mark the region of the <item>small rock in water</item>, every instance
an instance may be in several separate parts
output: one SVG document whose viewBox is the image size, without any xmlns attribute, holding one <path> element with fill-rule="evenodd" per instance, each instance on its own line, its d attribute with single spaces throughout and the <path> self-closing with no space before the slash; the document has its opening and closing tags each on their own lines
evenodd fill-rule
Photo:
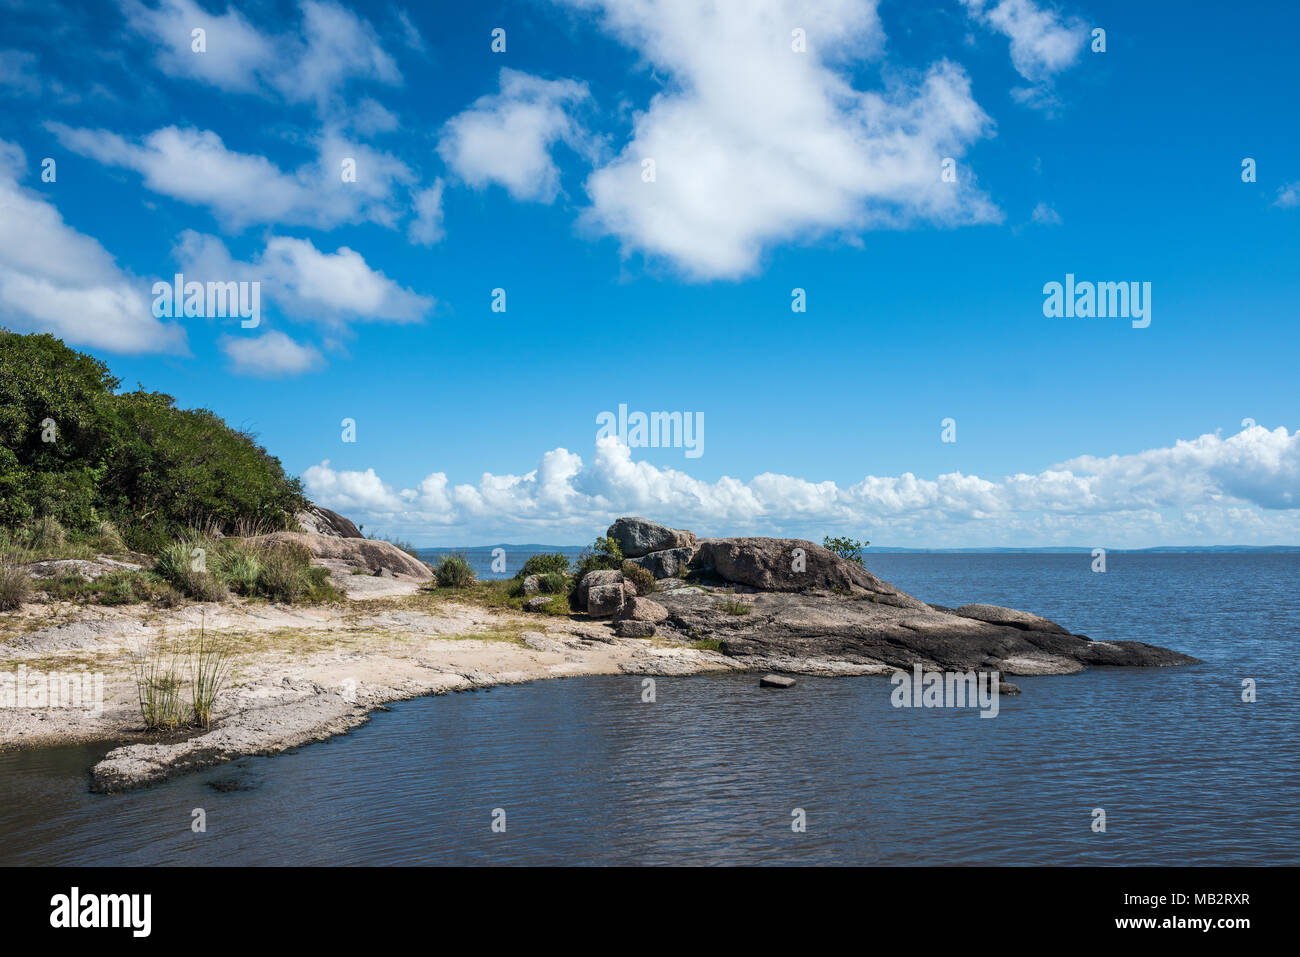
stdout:
<svg viewBox="0 0 1300 957">
<path fill-rule="evenodd" d="M 759 683 L 760 687 L 787 688 L 793 687 L 797 682 L 794 678 L 772 674 L 768 674 L 761 678 Z"/>
<path fill-rule="evenodd" d="M 1003 695 L 1012 696 L 1021 694 L 1020 688 L 1016 685 L 1010 682 L 1000 681 L 998 685 L 998 691 L 999 695 Z"/>
</svg>

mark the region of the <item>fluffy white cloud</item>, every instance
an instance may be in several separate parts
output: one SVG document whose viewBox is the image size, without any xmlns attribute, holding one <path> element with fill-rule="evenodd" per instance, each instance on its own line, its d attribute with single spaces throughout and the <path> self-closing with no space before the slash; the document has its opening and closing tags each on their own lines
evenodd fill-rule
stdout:
<svg viewBox="0 0 1300 957">
<path fill-rule="evenodd" d="M 151 284 L 125 273 L 97 240 L 68 226 L 55 206 L 39 194 L 18 185 L 26 170 L 26 157 L 18 146 L 0 140 L 0 313 L 11 328 L 52 333 L 71 343 L 125 353 L 186 352 L 186 336 L 180 325 L 158 321 L 152 314 Z"/>
<path fill-rule="evenodd" d="M 305 471 L 303 482 L 312 499 L 374 525 L 394 527 L 426 539 L 452 528 L 486 536 L 569 535 L 568 541 L 586 541 L 615 514 L 640 513 L 707 534 L 778 533 L 815 536 L 843 528 L 870 529 L 873 540 L 893 544 L 955 545 L 1102 544 L 1118 547 L 1201 542 L 1284 542 L 1300 534 L 1300 433 L 1254 426 L 1227 438 L 1212 433 L 1165 448 L 1106 458 L 1083 456 L 1033 474 L 1017 474 L 994 480 L 952 472 L 930 480 L 907 473 L 897 476 L 868 476 L 848 487 L 767 472 L 746 482 L 726 476 L 711 482 L 632 458 L 630 450 L 615 438 L 599 439 L 591 465 L 563 448 L 546 453 L 537 469 L 522 475 L 483 475 L 477 484 L 451 485 L 445 472 L 434 472 L 412 489 L 395 489 L 373 472 L 337 471 L 326 461 Z"/>
<path fill-rule="evenodd" d="M 1087 33 L 1085 25 L 1075 17 L 1065 18 L 1056 11 L 1040 7 L 1031 0 L 962 0 L 972 17 L 1007 37 L 1010 41 L 1011 58 L 1015 69 L 1028 80 L 1035 82 L 1045 81 L 1074 64 L 1086 41 Z"/>
<path fill-rule="evenodd" d="M 263 156 L 231 151 L 215 132 L 171 126 L 158 129 L 136 143 L 108 130 L 76 128 L 53 122 L 45 124 L 64 147 L 106 165 L 130 169 L 142 174 L 147 189 L 184 202 L 208 207 L 225 227 L 238 231 L 256 222 L 329 228 L 344 223 L 372 221 L 391 228 L 406 212 L 394 197 L 397 190 L 414 182 L 415 176 L 405 164 L 391 156 L 328 131 L 317 139 L 318 159 L 287 173 Z M 343 182 L 341 172 L 344 159 L 355 160 L 356 182 Z"/>
<path fill-rule="evenodd" d="M 1273 205 L 1284 209 L 1294 208 L 1300 205 L 1300 181 L 1285 184 L 1279 188 L 1276 198 Z"/>
<path fill-rule="evenodd" d="M 156 5 L 134 0 L 118 0 L 129 29 L 155 45 L 157 66 L 170 75 L 189 78 L 231 92 L 275 94 L 292 103 L 312 102 L 321 108 L 337 104 L 340 92 L 351 79 L 396 85 L 403 79 L 394 61 L 383 49 L 371 24 L 337 3 L 303 0 L 299 5 L 302 20 L 297 31 L 278 34 L 261 31 L 231 5 L 221 14 L 210 13 L 192 0 L 160 0 Z M 192 48 L 192 31 L 198 27 L 206 31 L 206 52 L 196 53 Z"/>
<path fill-rule="evenodd" d="M 593 172 L 586 184 L 592 203 L 584 220 L 592 229 L 618 237 L 625 249 L 667 259 L 693 279 L 733 278 L 754 272 L 766 247 L 830 234 L 903 227 L 919 220 L 948 225 L 1000 220 L 1001 214 L 975 185 L 971 170 L 963 165 L 955 182 L 942 182 L 943 160 L 963 156 L 967 146 L 990 131 L 991 122 L 971 97 L 969 80 L 957 65 L 940 61 L 914 86 L 892 83 L 880 91 L 862 91 L 853 86 L 853 72 L 877 54 L 885 41 L 873 0 L 830 0 L 810 5 L 791 0 L 756 0 L 705 4 L 666 0 L 558 0 L 599 14 L 603 26 L 640 55 L 664 86 L 635 117 L 631 139 L 612 161 Z M 796 51 L 795 29 L 806 31 L 806 51 Z M 654 183 L 642 179 L 645 160 L 654 161 Z"/>
<path fill-rule="evenodd" d="M 263 251 L 250 262 L 235 261 L 219 238 L 186 230 L 179 238 L 173 254 L 189 280 L 205 282 L 252 281 L 262 282 L 263 305 L 272 305 L 293 316 L 329 324 L 376 321 L 417 322 L 433 307 L 433 300 L 405 288 L 369 266 L 359 253 L 345 246 L 331 253 L 318 250 L 310 240 L 271 235 Z"/>
<path fill-rule="evenodd" d="M 413 196 L 412 203 L 415 215 L 408 228 L 408 239 L 414 244 L 432 246 L 446 236 L 443 224 L 443 203 L 444 181 L 438 178 L 431 187 L 418 192 Z"/>
<path fill-rule="evenodd" d="M 219 345 L 229 358 L 232 371 L 238 374 L 269 378 L 300 374 L 320 367 L 323 363 L 323 358 L 315 348 L 297 343 L 283 332 L 272 330 L 262 334 L 247 337 L 223 336 Z"/>
<path fill-rule="evenodd" d="M 500 93 L 481 97 L 466 110 L 451 118 L 444 126 L 437 150 L 452 171 L 472 186 L 502 185 L 514 199 L 551 203 L 559 192 L 559 170 L 550 154 L 554 144 L 562 142 L 578 152 L 591 155 L 595 145 L 569 111 L 590 97 L 586 84 L 568 80 L 547 80 L 506 68 L 499 75 Z"/>
</svg>

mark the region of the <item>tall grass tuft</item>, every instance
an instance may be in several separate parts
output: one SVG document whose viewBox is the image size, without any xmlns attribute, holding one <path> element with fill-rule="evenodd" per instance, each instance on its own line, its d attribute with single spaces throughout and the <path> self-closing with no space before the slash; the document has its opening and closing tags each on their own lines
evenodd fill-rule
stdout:
<svg viewBox="0 0 1300 957">
<path fill-rule="evenodd" d="M 229 680 L 233 662 L 226 643 L 206 637 L 205 626 L 201 623 L 199 636 L 192 649 L 192 665 L 191 698 L 193 723 L 205 729 L 210 728 L 215 700 Z"/>
<path fill-rule="evenodd" d="M 29 597 L 31 590 L 31 580 L 25 569 L 15 563 L 0 558 L 0 611 L 10 611 L 18 609 Z"/>
<path fill-rule="evenodd" d="M 179 657 L 174 649 L 167 646 L 163 638 L 155 638 L 137 656 L 135 662 L 136 685 L 141 712 L 147 731 L 171 731 L 180 728 L 185 722 L 189 714 L 182 700 L 182 676 Z"/>
</svg>

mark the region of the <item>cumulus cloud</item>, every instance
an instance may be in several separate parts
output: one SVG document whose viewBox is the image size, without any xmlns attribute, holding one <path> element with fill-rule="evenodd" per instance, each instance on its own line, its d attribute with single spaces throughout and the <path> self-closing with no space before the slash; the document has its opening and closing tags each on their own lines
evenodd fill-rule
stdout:
<svg viewBox="0 0 1300 957">
<path fill-rule="evenodd" d="M 186 352 L 186 336 L 180 325 L 161 322 L 152 315 L 151 285 L 124 272 L 99 242 L 67 225 L 56 207 L 39 194 L 20 185 L 26 169 L 26 156 L 16 145 L 0 140 L 0 310 L 10 328 L 53 333 L 69 342 L 124 353 Z"/>
<path fill-rule="evenodd" d="M 244 337 L 224 335 L 220 341 L 220 348 L 229 357 L 231 370 L 238 374 L 267 378 L 274 378 L 299 374 L 319 368 L 323 363 L 323 358 L 315 348 L 298 343 L 282 332 L 273 330 L 258 335 Z"/>
<path fill-rule="evenodd" d="M 1104 458 L 1082 456 L 1035 473 L 992 478 L 952 473 L 929 479 L 906 473 L 896 476 L 868 476 L 848 486 L 767 472 L 745 481 L 725 476 L 711 482 L 632 458 L 630 449 L 613 437 L 599 439 L 590 465 L 563 447 L 546 453 L 537 469 L 523 474 L 483 474 L 477 483 L 453 485 L 444 471 L 431 473 L 413 489 L 395 488 L 373 472 L 336 471 L 327 460 L 303 473 L 304 486 L 315 501 L 375 524 L 387 525 L 427 537 L 452 528 L 485 535 L 569 534 L 569 541 L 584 541 L 617 514 L 642 513 L 707 534 L 763 533 L 814 536 L 839 528 L 870 529 L 874 541 L 901 544 L 949 545 L 1104 544 L 1113 546 L 1235 541 L 1280 542 L 1300 534 L 1300 433 L 1254 426 L 1228 438 L 1214 433 L 1168 447 Z"/>
<path fill-rule="evenodd" d="M 318 250 L 310 240 L 271 235 L 261 253 L 248 262 L 236 261 L 219 238 L 187 230 L 179 238 L 173 253 L 189 281 L 207 282 L 256 281 L 263 283 L 262 300 L 292 316 L 328 324 L 381 321 L 414 322 L 423 318 L 434 304 L 433 299 L 411 291 L 369 266 L 361 254 L 345 246 L 331 253 Z"/>
<path fill-rule="evenodd" d="M 295 31 L 274 34 L 257 28 L 232 5 L 222 14 L 211 14 L 193 0 L 160 0 L 155 5 L 135 0 L 118 0 L 129 30 L 149 41 L 156 51 L 156 63 L 164 73 L 205 83 L 226 91 L 277 95 L 291 103 L 313 103 L 321 109 L 338 104 L 340 94 L 349 81 L 358 80 L 390 85 L 400 84 L 402 77 L 394 61 L 383 49 L 372 25 L 341 5 L 317 0 L 303 0 L 299 5 L 301 21 Z M 192 50 L 192 31 L 198 27 L 206 31 L 206 51 L 198 54 Z"/>
<path fill-rule="evenodd" d="M 480 97 L 471 107 L 446 121 L 437 150 L 450 169 L 471 186 L 481 188 L 493 184 L 502 186 L 517 200 L 552 202 L 558 194 L 560 175 L 550 151 L 560 141 L 579 152 L 590 155 L 594 148 L 592 139 L 570 115 L 571 110 L 591 97 L 586 84 L 568 80 L 547 80 L 504 67 L 499 76 L 499 93 Z"/>
<path fill-rule="evenodd" d="M 1086 41 L 1087 31 L 1082 21 L 1039 6 L 1031 0 L 961 0 L 972 17 L 1010 39 L 1010 50 L 1013 66 L 1025 79 L 1037 83 L 1049 80 L 1056 74 L 1066 69 L 1076 61 Z"/>
<path fill-rule="evenodd" d="M 1280 208 L 1288 209 L 1300 206 L 1300 181 L 1288 183 L 1279 188 L 1276 198 L 1273 205 Z"/>
<path fill-rule="evenodd" d="M 599 14 L 602 25 L 641 56 L 664 86 L 635 117 L 631 138 L 616 158 L 592 172 L 586 185 L 592 203 L 584 222 L 596 231 L 618 237 L 626 251 L 668 260 L 693 279 L 736 278 L 753 272 L 767 247 L 829 234 L 902 227 L 921 221 L 952 225 L 1000 220 L 1001 214 L 976 186 L 968 168 L 953 182 L 942 182 L 943 159 L 961 157 L 970 144 L 991 131 L 991 121 L 973 100 L 967 75 L 952 62 L 936 62 L 916 84 L 891 83 L 881 90 L 864 91 L 854 87 L 852 74 L 881 50 L 884 38 L 873 0 L 831 0 L 813 5 L 784 0 L 700 4 L 663 0 L 559 0 Z M 644 161 L 654 160 L 654 183 L 643 180 Z M 797 53 L 796 29 L 805 31 L 806 49 Z"/>
<path fill-rule="evenodd" d="M 46 125 L 64 147 L 106 165 L 129 169 L 141 174 L 147 189 L 193 205 L 207 206 L 225 227 L 237 231 L 257 222 L 330 228 L 343 223 L 370 221 L 392 227 L 406 213 L 394 196 L 396 189 L 414 183 L 415 176 L 405 164 L 387 154 L 328 131 L 316 140 L 317 160 L 287 173 L 263 156 L 231 151 L 214 131 L 171 126 L 158 129 L 136 143 L 108 130 L 76 128 L 52 121 Z M 344 182 L 341 174 L 344 160 L 355 160 L 356 182 Z"/>
</svg>

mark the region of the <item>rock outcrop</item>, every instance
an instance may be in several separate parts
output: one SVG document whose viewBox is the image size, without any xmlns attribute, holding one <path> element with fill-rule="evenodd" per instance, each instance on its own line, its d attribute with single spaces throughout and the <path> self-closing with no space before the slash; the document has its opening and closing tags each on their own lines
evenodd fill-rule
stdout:
<svg viewBox="0 0 1300 957">
<path fill-rule="evenodd" d="M 295 517 L 303 533 L 323 535 L 333 537 L 357 539 L 365 538 L 357 526 L 345 517 L 329 509 L 324 508 L 313 503 L 304 511 L 297 513 Z"/>
<path fill-rule="evenodd" d="M 696 548 L 688 546 L 655 551 L 628 561 L 647 570 L 657 579 L 673 578 L 685 574 L 696 552 Z"/>
<path fill-rule="evenodd" d="M 433 577 L 433 571 L 425 564 L 389 542 L 362 538 L 347 538 L 320 534 L 285 532 L 278 532 L 259 537 L 260 541 L 290 543 L 304 547 L 319 563 L 328 566 L 334 561 L 376 576 L 386 571 L 399 576 L 407 576 L 412 579 L 427 580 Z"/>
<path fill-rule="evenodd" d="M 654 552 L 696 546 L 696 537 L 692 532 L 670 528 L 661 524 L 639 517 L 623 517 L 616 520 L 607 531 L 607 535 L 618 543 L 625 558 L 639 558 Z"/>
<path fill-rule="evenodd" d="M 610 526 L 646 558 L 672 550 L 694 551 L 677 575 L 660 581 L 654 597 L 614 599 L 621 572 L 592 572 L 582 585 L 593 593 L 608 587 L 609 599 L 597 603 L 603 614 L 613 614 L 620 623 L 643 620 L 655 626 L 655 634 L 689 641 L 707 639 L 718 642 L 723 654 L 753 668 L 832 674 L 887 672 L 919 665 L 930 671 L 996 671 L 1009 675 L 1075 674 L 1088 665 L 1153 666 L 1197 664 L 1197 659 L 1172 650 L 1134 641 L 1095 641 L 1032 613 L 986 604 L 968 604 L 955 609 L 925 604 L 824 547 L 801 539 L 749 538 L 694 539 L 694 535 L 638 518 L 625 518 Z"/>
</svg>

